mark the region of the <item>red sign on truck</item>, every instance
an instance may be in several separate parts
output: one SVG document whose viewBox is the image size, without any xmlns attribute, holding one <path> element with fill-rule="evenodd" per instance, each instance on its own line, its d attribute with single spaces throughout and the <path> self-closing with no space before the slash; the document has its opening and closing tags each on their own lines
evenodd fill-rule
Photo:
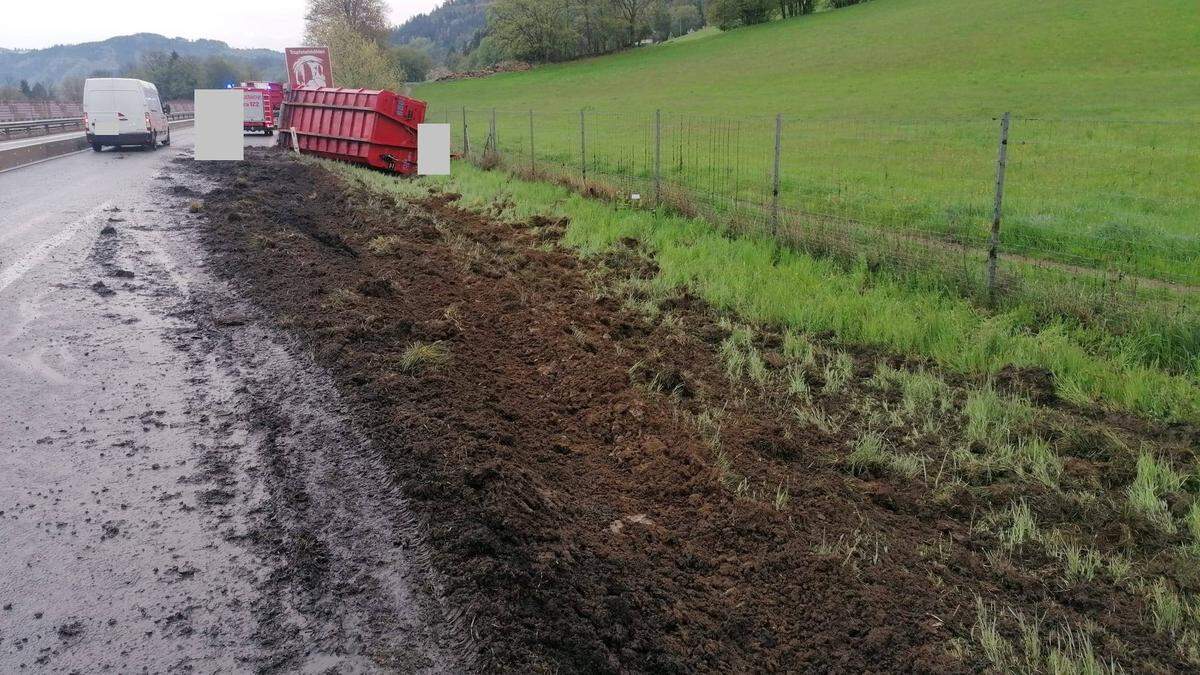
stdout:
<svg viewBox="0 0 1200 675">
<path fill-rule="evenodd" d="M 333 81 L 328 47 L 302 47 L 300 48 L 285 48 L 285 55 L 291 90 L 305 87 L 328 87 L 333 86 Z"/>
<path fill-rule="evenodd" d="M 273 126 L 272 120 L 268 120 L 268 114 L 264 96 L 261 91 L 247 89 L 243 89 L 244 94 L 243 111 L 243 131 L 259 131 L 270 134 Z"/>
</svg>

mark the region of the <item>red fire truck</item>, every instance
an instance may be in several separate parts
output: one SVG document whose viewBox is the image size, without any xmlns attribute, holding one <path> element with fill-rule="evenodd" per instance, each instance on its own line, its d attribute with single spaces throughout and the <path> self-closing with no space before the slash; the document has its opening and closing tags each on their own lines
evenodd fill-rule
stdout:
<svg viewBox="0 0 1200 675">
<path fill-rule="evenodd" d="M 280 115 L 280 109 L 283 99 L 283 88 L 280 83 L 270 82 L 243 82 L 238 88 L 244 92 L 244 132 L 259 131 L 271 136 L 277 128 Z"/>
</svg>

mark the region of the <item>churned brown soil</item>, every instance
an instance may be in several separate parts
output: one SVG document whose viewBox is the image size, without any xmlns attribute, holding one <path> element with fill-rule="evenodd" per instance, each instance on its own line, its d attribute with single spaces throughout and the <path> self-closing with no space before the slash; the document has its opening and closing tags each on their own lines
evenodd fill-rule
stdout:
<svg viewBox="0 0 1200 675">
<path fill-rule="evenodd" d="M 716 350 L 728 333 L 713 310 L 684 292 L 669 300 L 676 322 L 652 321 L 601 291 L 618 277 L 651 277 L 656 270 L 631 241 L 599 260 L 583 260 L 555 244 L 566 224 L 543 219 L 514 224 L 461 209 L 451 193 L 407 203 L 346 184 L 323 168 L 278 153 L 249 151 L 246 163 L 196 167 L 219 184 L 204 199 L 206 245 L 217 267 L 282 326 L 297 333 L 335 377 L 361 427 L 420 516 L 444 600 L 474 645 L 479 669 L 522 671 L 654 671 L 956 672 L 981 670 L 987 664 L 974 646 L 975 597 L 1057 621 L 1093 620 L 1118 643 L 1095 645 L 1100 654 L 1165 670 L 1185 669 L 1169 642 L 1147 625 L 1142 597 L 1108 583 L 1061 585 L 1031 566 L 999 571 L 984 559 L 995 540 L 970 528 L 973 517 L 992 502 L 964 493 L 933 501 L 926 489 L 901 481 L 851 474 L 841 464 L 851 434 L 802 426 L 776 398 L 729 381 Z M 1013 388 L 1041 392 L 1037 373 L 1005 373 Z M 866 377 L 878 354 L 856 351 L 856 378 Z M 425 359 L 406 359 L 405 350 L 418 343 L 431 346 Z M 768 332 L 763 352 L 779 348 Z"/>
</svg>

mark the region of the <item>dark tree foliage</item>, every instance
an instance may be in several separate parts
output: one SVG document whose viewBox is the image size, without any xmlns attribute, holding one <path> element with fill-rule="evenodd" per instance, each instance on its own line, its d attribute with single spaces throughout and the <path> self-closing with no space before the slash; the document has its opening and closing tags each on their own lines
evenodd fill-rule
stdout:
<svg viewBox="0 0 1200 675">
<path fill-rule="evenodd" d="M 550 61 L 605 54 L 635 45 L 648 37 L 660 41 L 686 34 L 705 25 L 706 0 L 450 0 L 428 14 L 415 17 L 393 30 L 392 44 L 420 45 L 436 62 L 456 70 L 492 64 L 507 59 Z"/>
<path fill-rule="evenodd" d="M 782 18 L 788 18 L 802 15 L 811 14 L 815 9 L 815 0 L 778 0 L 779 13 Z"/>
<path fill-rule="evenodd" d="M 162 52 L 151 52 L 143 55 L 138 64 L 120 75 L 151 81 L 158 89 L 161 100 L 190 99 L 194 97 L 194 90 L 200 88 L 224 88 L 245 81 L 262 79 L 260 70 L 243 62 L 237 62 L 221 56 L 211 56 L 206 58 L 186 57 L 173 51 L 169 54 Z"/>
<path fill-rule="evenodd" d="M 449 54 L 469 51 L 478 46 L 486 25 L 486 7 L 491 4 L 491 0 L 448 0 L 443 4 L 427 14 L 417 15 L 392 30 L 390 42 L 395 45 L 402 45 L 425 39 L 432 45 L 428 51 L 433 60 L 444 61 Z"/>
<path fill-rule="evenodd" d="M 762 23 L 770 20 L 772 11 L 775 4 L 775 0 L 710 0 L 709 5 L 709 17 L 712 23 L 716 24 L 721 30 L 727 30 L 740 26 Z"/>
<path fill-rule="evenodd" d="M 411 46 L 404 45 L 391 49 L 392 58 L 406 75 L 406 79 L 411 82 L 425 81 L 432 66 L 431 57 L 424 50 Z"/>
</svg>

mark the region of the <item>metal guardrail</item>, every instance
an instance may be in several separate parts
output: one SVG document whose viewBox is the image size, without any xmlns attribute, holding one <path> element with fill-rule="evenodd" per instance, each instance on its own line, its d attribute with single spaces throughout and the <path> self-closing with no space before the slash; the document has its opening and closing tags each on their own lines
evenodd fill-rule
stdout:
<svg viewBox="0 0 1200 675">
<path fill-rule="evenodd" d="M 49 134 L 53 130 L 68 130 L 82 127 L 83 117 L 71 117 L 69 118 L 62 118 L 35 120 L 24 120 L 0 122 L 0 137 L 11 137 L 16 134 L 26 134 L 39 131 Z M 192 118 L 195 113 L 188 112 L 172 113 L 167 115 L 168 120 L 172 121 Z"/>
<path fill-rule="evenodd" d="M 27 133 L 37 131 L 44 131 L 47 135 L 53 130 L 63 130 L 80 127 L 82 123 L 82 118 L 55 118 L 57 119 L 25 120 L 6 122 L 0 122 L 0 135 L 9 136 L 20 133 Z"/>
</svg>

